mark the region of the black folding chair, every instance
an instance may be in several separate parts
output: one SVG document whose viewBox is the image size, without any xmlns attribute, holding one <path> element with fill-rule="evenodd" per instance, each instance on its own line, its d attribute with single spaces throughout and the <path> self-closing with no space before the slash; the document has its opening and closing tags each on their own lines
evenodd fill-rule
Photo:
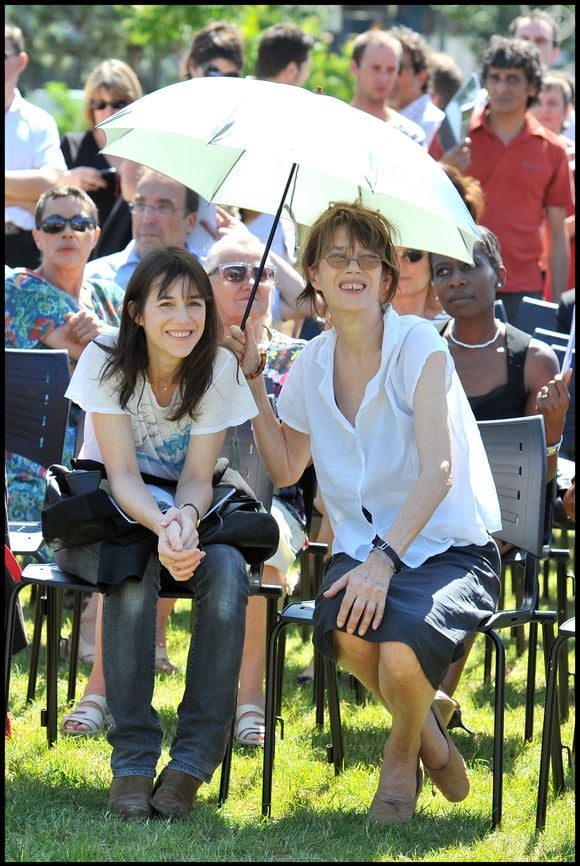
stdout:
<svg viewBox="0 0 580 866">
<path fill-rule="evenodd" d="M 46 468 L 53 463 L 61 463 L 69 414 L 70 402 L 64 395 L 70 379 L 69 355 L 65 349 L 19 349 L 5 348 L 5 447 L 6 451 L 22 456 Z M 17 555 L 29 555 L 41 562 L 45 559 L 40 552 L 43 541 L 40 521 L 34 522 L 23 522 L 9 521 L 8 528 L 11 551 Z"/>
<path fill-rule="evenodd" d="M 541 622 L 544 630 L 544 645 L 550 645 L 556 612 L 538 610 L 538 571 L 540 558 L 545 555 L 544 540 L 544 522 L 546 479 L 546 444 L 543 419 L 540 415 L 520 418 L 479 422 L 478 426 L 490 464 L 499 498 L 503 527 L 497 536 L 526 552 L 522 598 L 519 608 L 511 610 L 497 610 L 478 630 L 487 636 L 495 649 L 494 716 L 494 735 L 492 765 L 492 821 L 494 827 L 500 825 L 502 809 L 504 713 L 505 693 L 505 649 L 500 630 L 526 624 Z M 266 707 L 262 801 L 262 815 L 271 816 L 272 782 L 275 747 L 276 710 L 280 686 L 276 673 L 279 638 L 284 629 L 293 624 L 312 625 L 314 602 L 289 603 L 280 613 L 275 628 L 270 635 Z M 328 752 L 335 765 L 335 773 L 340 772 L 343 760 L 343 748 L 335 662 L 324 659 L 332 744 Z M 536 636 L 529 641 L 528 682 L 534 682 L 536 661 Z"/>
<path fill-rule="evenodd" d="M 556 315 L 559 304 L 527 296 L 524 296 L 520 304 L 514 325 L 532 336 L 536 327 L 541 327 L 553 331 L 557 331 L 556 322 Z"/>
</svg>

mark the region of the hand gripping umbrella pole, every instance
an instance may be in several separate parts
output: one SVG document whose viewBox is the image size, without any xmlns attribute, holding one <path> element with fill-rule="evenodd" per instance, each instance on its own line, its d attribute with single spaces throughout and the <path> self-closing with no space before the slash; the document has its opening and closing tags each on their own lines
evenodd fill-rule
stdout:
<svg viewBox="0 0 580 866">
<path fill-rule="evenodd" d="M 273 222 L 265 247 L 255 280 L 248 301 L 240 326 L 242 331 L 244 330 L 246 325 L 257 290 L 269 253 L 280 219 L 285 200 L 297 169 L 297 163 L 293 163 L 282 198 Z"/>
</svg>

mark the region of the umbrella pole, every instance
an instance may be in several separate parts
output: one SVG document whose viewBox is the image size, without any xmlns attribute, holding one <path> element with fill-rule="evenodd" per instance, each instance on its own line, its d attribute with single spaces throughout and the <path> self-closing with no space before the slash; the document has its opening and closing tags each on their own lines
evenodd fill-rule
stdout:
<svg viewBox="0 0 580 866">
<path fill-rule="evenodd" d="M 267 240 L 258 271 L 240 326 L 242 331 L 245 329 L 246 324 L 254 300 L 264 267 L 266 263 L 276 230 L 279 223 L 283 206 L 295 173 L 297 168 L 297 163 L 293 163 L 283 194 L 281 201 L 276 214 Z"/>
</svg>

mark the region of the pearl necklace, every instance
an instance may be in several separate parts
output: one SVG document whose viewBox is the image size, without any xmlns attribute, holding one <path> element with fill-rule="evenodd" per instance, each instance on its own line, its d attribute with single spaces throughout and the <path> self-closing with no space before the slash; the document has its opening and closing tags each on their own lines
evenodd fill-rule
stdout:
<svg viewBox="0 0 580 866">
<path fill-rule="evenodd" d="M 490 340 L 483 343 L 475 344 L 466 343 L 456 339 L 453 335 L 453 328 L 449 329 L 448 336 L 452 343 L 467 349 L 481 349 L 486 348 L 493 344 L 497 340 L 501 333 L 501 328 L 499 324 L 494 335 Z"/>
</svg>

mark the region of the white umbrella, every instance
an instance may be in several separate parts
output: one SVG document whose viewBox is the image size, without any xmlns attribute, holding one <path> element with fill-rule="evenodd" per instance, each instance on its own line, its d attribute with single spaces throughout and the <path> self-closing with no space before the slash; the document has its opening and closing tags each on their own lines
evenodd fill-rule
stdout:
<svg viewBox="0 0 580 866">
<path fill-rule="evenodd" d="M 277 223 L 283 213 L 300 224 L 309 225 L 334 201 L 357 201 L 382 212 L 395 225 L 400 245 L 439 253 L 470 262 L 473 245 L 481 236 L 463 201 L 444 171 L 418 144 L 380 120 L 339 100 L 293 86 L 251 79 L 208 77 L 177 83 L 148 94 L 99 124 L 108 139 L 102 152 L 140 162 L 192 188 L 208 200 L 276 215 L 262 260 L 264 264 Z"/>
</svg>

